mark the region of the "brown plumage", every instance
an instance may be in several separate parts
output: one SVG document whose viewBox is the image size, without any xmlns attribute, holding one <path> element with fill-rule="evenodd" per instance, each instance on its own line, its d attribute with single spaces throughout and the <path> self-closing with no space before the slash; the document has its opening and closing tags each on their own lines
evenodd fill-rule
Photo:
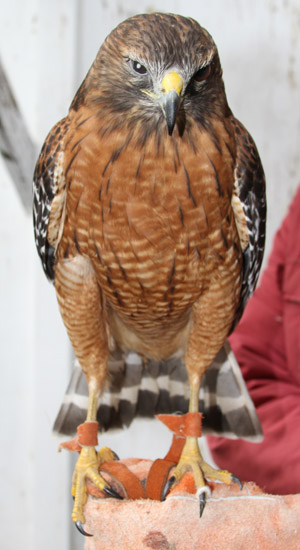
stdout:
<svg viewBox="0 0 300 550">
<path fill-rule="evenodd" d="M 109 351 L 113 346 L 139 353 L 143 358 L 166 359 L 176 353 L 183 353 L 191 387 L 190 411 L 197 411 L 200 381 L 239 317 L 249 294 L 255 286 L 263 254 L 265 213 L 265 193 L 263 172 L 255 145 L 245 128 L 234 118 L 227 104 L 217 50 L 211 36 L 192 19 L 166 14 L 134 16 L 117 27 L 104 42 L 86 78 L 74 98 L 68 116 L 51 131 L 43 147 L 34 176 L 34 211 L 36 242 L 46 273 L 54 282 L 61 313 L 73 347 L 88 381 L 90 396 L 89 420 L 94 420 L 98 396 L 106 376 Z M 195 438 L 187 438 L 187 445 L 175 474 L 177 480 L 188 468 L 192 469 L 200 494 L 204 485 L 205 468 Z M 84 521 L 80 499 L 76 493 L 73 521 Z M 96 481 L 102 488 L 105 484 L 100 476 Z"/>
</svg>

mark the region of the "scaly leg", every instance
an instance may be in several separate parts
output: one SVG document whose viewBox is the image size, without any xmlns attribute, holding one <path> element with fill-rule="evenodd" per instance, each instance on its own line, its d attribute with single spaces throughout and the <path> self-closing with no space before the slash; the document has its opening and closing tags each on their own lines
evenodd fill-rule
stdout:
<svg viewBox="0 0 300 550">
<path fill-rule="evenodd" d="M 72 494 L 74 499 L 74 503 L 72 515 L 72 519 L 79 531 L 86 536 L 90 536 L 84 529 L 85 518 L 83 512 L 83 508 L 87 500 L 87 494 L 86 479 L 90 479 L 96 486 L 100 490 L 104 492 L 109 496 L 121 499 L 122 497 L 112 490 L 104 479 L 99 473 L 100 465 L 105 461 L 115 460 L 116 456 L 115 453 L 106 447 L 97 452 L 94 446 L 83 446 L 74 470 L 72 482 Z M 97 404 L 99 392 L 94 389 L 90 389 L 89 394 L 89 404 L 86 422 L 95 422 L 97 413 Z"/>
<path fill-rule="evenodd" d="M 240 480 L 229 472 L 224 470 L 217 470 L 204 461 L 200 451 L 197 437 L 187 436 L 185 444 L 179 461 L 172 475 L 166 485 L 162 496 L 165 497 L 173 485 L 177 483 L 188 472 L 192 472 L 196 489 L 196 494 L 199 498 L 200 506 L 200 518 L 203 513 L 207 496 L 210 496 L 210 490 L 206 483 L 206 478 L 215 481 L 217 480 L 229 485 L 234 482 L 239 484 L 240 488 L 242 488 Z M 189 406 L 189 413 L 198 412 L 198 405 L 200 384 L 198 380 L 191 384 L 191 392 Z"/>
</svg>

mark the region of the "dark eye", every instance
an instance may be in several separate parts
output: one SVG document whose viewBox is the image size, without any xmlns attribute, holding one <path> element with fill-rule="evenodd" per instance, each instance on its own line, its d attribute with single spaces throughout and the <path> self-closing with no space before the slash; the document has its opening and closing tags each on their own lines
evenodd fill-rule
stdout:
<svg viewBox="0 0 300 550">
<path fill-rule="evenodd" d="M 147 71 L 146 67 L 142 65 L 139 61 L 133 61 L 132 59 L 131 64 L 131 65 L 134 71 L 139 74 L 142 75 L 146 74 L 147 72 Z"/>
<path fill-rule="evenodd" d="M 211 69 L 211 65 L 208 65 L 201 68 L 194 74 L 193 79 L 197 82 L 201 82 L 208 78 L 209 74 L 210 76 Z"/>
</svg>

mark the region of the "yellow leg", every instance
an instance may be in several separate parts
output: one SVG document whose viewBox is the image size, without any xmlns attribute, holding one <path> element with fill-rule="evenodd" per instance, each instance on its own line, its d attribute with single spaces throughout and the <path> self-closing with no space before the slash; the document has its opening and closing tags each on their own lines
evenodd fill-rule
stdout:
<svg viewBox="0 0 300 550">
<path fill-rule="evenodd" d="M 238 483 L 241 487 L 240 481 L 228 471 L 217 470 L 204 461 L 200 451 L 197 437 L 188 436 L 187 438 L 178 463 L 172 476 L 166 486 L 164 492 L 164 497 L 173 484 L 178 482 L 187 472 L 192 472 L 196 488 L 196 494 L 199 498 L 200 504 L 200 517 L 202 516 L 207 498 L 210 494 L 210 490 L 206 483 L 206 478 L 215 481 L 217 480 L 229 485 L 234 482 Z M 198 379 L 191 383 L 191 390 L 189 406 L 189 412 L 198 412 L 198 406 L 200 383 Z"/>
<path fill-rule="evenodd" d="M 96 421 L 97 417 L 97 409 L 99 393 L 97 390 L 93 388 L 89 390 L 89 400 L 86 421 L 92 421 L 90 422 Z"/>
<path fill-rule="evenodd" d="M 86 478 L 90 479 L 99 490 L 103 491 L 108 495 L 117 498 L 123 498 L 110 488 L 106 481 L 99 473 L 99 468 L 103 462 L 116 459 L 115 453 L 105 446 L 98 453 L 94 446 L 83 446 L 76 464 L 72 481 L 72 495 L 74 498 L 74 504 L 72 514 L 72 519 L 81 533 L 85 535 L 90 536 L 83 528 L 85 521 L 83 510 L 85 504 L 87 500 Z M 98 390 L 91 389 L 89 395 L 89 403 L 86 422 L 95 422 L 97 414 Z"/>
</svg>

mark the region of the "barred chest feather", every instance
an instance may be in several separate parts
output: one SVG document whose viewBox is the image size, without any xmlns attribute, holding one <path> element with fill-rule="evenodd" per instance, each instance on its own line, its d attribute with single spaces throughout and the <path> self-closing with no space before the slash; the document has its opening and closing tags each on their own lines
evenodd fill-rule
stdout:
<svg viewBox="0 0 300 550">
<path fill-rule="evenodd" d="M 168 142 L 155 147 L 150 139 L 141 151 L 132 138 L 127 144 L 121 134 L 113 135 L 111 140 L 101 141 L 101 154 L 97 150 L 100 144 L 96 134 L 88 133 L 81 138 L 80 143 L 71 147 L 75 159 L 66 159 L 66 164 L 72 163 L 67 175 L 68 192 L 66 207 L 67 224 L 58 250 L 60 258 L 79 253 L 89 257 L 106 300 L 111 323 L 120 322 L 139 331 L 154 334 L 165 329 L 176 333 L 188 325 L 192 306 L 205 292 L 217 272 L 221 284 L 237 286 L 236 282 L 240 277 L 240 246 L 231 206 L 233 179 L 233 159 L 230 153 L 230 136 L 222 129 L 217 145 L 205 131 L 193 140 L 198 145 L 193 147 L 187 138 L 168 138 Z M 237 289 L 236 303 L 240 297 Z M 219 276 L 224 270 L 224 277 Z"/>
</svg>

